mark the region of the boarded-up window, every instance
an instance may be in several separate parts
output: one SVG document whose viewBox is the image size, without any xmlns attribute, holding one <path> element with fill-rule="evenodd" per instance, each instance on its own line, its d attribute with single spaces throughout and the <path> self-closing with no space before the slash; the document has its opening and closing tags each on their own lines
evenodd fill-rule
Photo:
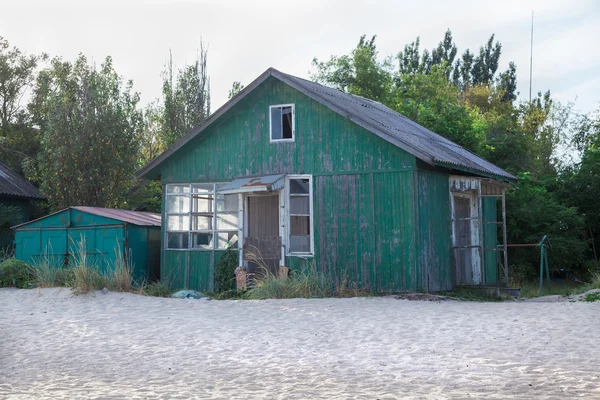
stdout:
<svg viewBox="0 0 600 400">
<path fill-rule="evenodd" d="M 293 141 L 294 139 L 295 126 L 294 115 L 294 105 L 278 105 L 269 107 L 270 113 L 270 138 L 271 142 L 278 141 Z"/>
<path fill-rule="evenodd" d="M 289 239 L 288 243 L 289 249 L 289 253 L 308 254 L 312 253 L 312 232 L 311 228 L 312 208 L 311 200 L 312 190 L 310 178 L 291 178 L 289 181 Z"/>
<path fill-rule="evenodd" d="M 209 183 L 203 184 L 167 185 L 166 205 L 167 237 L 166 249 L 197 249 L 201 250 L 224 249 L 231 245 L 237 245 L 238 223 L 238 215 L 239 207 L 237 194 L 222 195 L 217 192 L 220 184 Z"/>
</svg>

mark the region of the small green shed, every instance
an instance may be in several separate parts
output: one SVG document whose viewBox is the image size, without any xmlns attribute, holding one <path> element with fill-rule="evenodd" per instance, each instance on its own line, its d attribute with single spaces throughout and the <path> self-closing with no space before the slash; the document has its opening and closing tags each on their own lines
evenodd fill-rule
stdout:
<svg viewBox="0 0 600 400">
<path fill-rule="evenodd" d="M 73 257 L 82 256 L 81 251 L 85 247 L 85 256 L 103 272 L 108 272 L 119 256 L 132 265 L 134 280 L 139 281 L 145 279 L 154 280 L 160 276 L 161 216 L 155 213 L 81 206 L 74 206 L 27 223 L 12 227 L 15 231 L 15 258 L 34 264 L 45 260 L 55 267 L 67 266 L 73 262 Z"/>
</svg>

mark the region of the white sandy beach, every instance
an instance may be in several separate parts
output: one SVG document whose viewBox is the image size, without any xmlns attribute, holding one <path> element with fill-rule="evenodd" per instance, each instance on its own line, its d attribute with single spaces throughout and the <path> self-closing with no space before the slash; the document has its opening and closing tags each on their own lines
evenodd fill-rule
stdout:
<svg viewBox="0 0 600 400">
<path fill-rule="evenodd" d="M 247 301 L 218 301 L 163 299 L 118 293 L 72 296 L 68 289 L 17 290 L 0 288 L 0 399 L 54 398 L 159 399 L 213 398 L 227 399 L 274 398 L 279 399 L 512 398 L 600 398 L 600 303 L 534 303 L 514 302 L 494 303 L 409 301 L 383 298 Z"/>
</svg>

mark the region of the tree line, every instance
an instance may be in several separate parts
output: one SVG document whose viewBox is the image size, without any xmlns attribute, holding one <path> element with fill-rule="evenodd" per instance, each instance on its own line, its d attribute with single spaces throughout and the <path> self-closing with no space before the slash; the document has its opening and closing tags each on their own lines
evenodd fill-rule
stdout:
<svg viewBox="0 0 600 400">
<path fill-rule="evenodd" d="M 477 51 L 465 50 L 460 53 L 449 29 L 437 46 L 430 50 L 422 49 L 419 38 L 407 44 L 394 56 L 380 57 L 375 37 L 362 36 L 349 54 L 312 61 L 314 81 L 380 102 L 518 176 L 517 188 L 508 193 L 508 234 L 510 243 L 536 243 L 544 235 L 550 235 L 554 248 L 551 257 L 551 267 L 583 275 L 598 268 L 597 248 L 600 243 L 600 208 L 596 194 L 600 192 L 600 110 L 584 115 L 573 112 L 573 104 L 560 104 L 548 91 L 539 93 L 530 101 L 518 101 L 517 66 L 511 61 L 505 71 L 499 71 L 503 45 L 492 34 Z M 0 36 L 0 159 L 37 184 L 48 199 L 48 205 L 41 213 L 77 204 L 95 206 L 160 211 L 162 195 L 159 182 L 136 182 L 134 172 L 182 137 L 211 114 L 207 48 L 201 40 L 195 61 L 176 70 L 170 53 L 161 76 L 162 96 L 143 108 L 132 84 L 117 73 L 109 56 L 98 67 L 81 54 L 74 62 L 46 55 L 27 55 Z M 513 270 L 525 279 L 534 277 L 538 255 L 529 250 L 512 255 Z M 244 88 L 242 82 L 236 81 L 229 92 L 230 99 Z"/>
</svg>

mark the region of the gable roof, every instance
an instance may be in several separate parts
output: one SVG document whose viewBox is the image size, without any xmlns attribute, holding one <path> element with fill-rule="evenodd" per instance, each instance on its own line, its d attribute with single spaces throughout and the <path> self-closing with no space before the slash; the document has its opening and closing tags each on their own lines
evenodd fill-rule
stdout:
<svg viewBox="0 0 600 400">
<path fill-rule="evenodd" d="M 37 188 L 31 183 L 20 176 L 4 164 L 0 162 L 0 195 L 21 197 L 26 198 L 43 199 Z"/>
<path fill-rule="evenodd" d="M 139 226 L 152 226 L 161 227 L 161 214 L 156 213 L 106 208 L 83 206 L 72 206 L 67 208 L 33 220 L 11 227 L 13 229 L 21 227 L 44 219 L 57 214 L 73 209 L 78 211 L 103 217 L 117 220 Z"/>
<path fill-rule="evenodd" d="M 479 175 L 507 180 L 516 180 L 516 177 L 458 145 L 420 125 L 378 102 L 330 88 L 310 81 L 283 73 L 273 68 L 269 68 L 255 80 L 177 143 L 150 162 L 135 174 L 139 177 L 148 177 L 166 159 L 194 138 L 234 106 L 268 78 L 273 77 L 283 82 L 369 131 L 431 165 L 460 170 Z"/>
</svg>

